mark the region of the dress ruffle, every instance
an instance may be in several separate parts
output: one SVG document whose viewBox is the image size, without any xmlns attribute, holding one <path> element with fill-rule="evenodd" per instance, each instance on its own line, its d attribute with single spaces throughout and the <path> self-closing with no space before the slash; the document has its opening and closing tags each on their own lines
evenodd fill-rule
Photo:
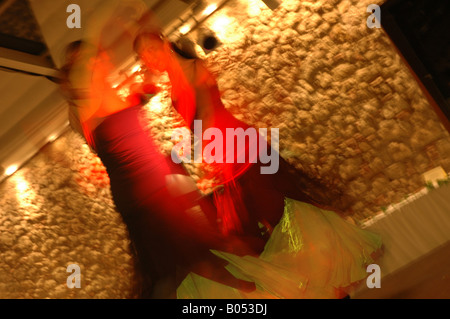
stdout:
<svg viewBox="0 0 450 319">
<path fill-rule="evenodd" d="M 310 204 L 286 198 L 284 215 L 280 222 L 275 228 L 260 257 L 246 256 L 240 257 L 232 254 L 216 251 L 214 253 L 229 262 L 227 268 L 235 277 L 256 283 L 257 290 L 247 293 L 215 282 L 192 273 L 187 276 L 177 290 L 177 297 L 183 299 L 238 299 L 242 298 L 257 299 L 271 298 L 294 299 L 328 299 L 341 298 L 350 293 L 352 289 L 369 275 L 366 270 L 368 265 L 375 262 L 374 256 L 381 250 L 382 244 L 380 236 L 351 224 L 334 212 L 318 208 Z"/>
</svg>

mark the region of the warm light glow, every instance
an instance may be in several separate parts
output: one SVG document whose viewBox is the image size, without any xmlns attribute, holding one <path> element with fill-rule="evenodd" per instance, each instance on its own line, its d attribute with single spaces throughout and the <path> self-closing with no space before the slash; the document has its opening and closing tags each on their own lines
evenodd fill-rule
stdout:
<svg viewBox="0 0 450 319">
<path fill-rule="evenodd" d="M 28 183 L 24 180 L 20 178 L 19 177 L 16 184 L 16 188 L 17 192 L 22 193 L 24 193 L 28 188 Z"/>
<path fill-rule="evenodd" d="M 261 10 L 264 5 L 262 1 L 260 0 L 248 0 L 247 5 L 247 13 L 252 17 L 258 16 L 261 12 Z"/>
<path fill-rule="evenodd" d="M 19 173 L 13 177 L 13 182 L 15 182 L 16 198 L 20 206 L 20 207 L 24 209 L 22 218 L 27 220 L 36 216 L 39 212 L 42 204 L 37 199 L 37 195 L 28 182 L 27 182 L 22 174 Z"/>
<path fill-rule="evenodd" d="M 48 140 L 50 143 L 56 140 L 58 137 L 56 134 L 52 134 L 54 135 L 49 136 Z"/>
<path fill-rule="evenodd" d="M 17 165 L 13 165 L 9 166 L 5 171 L 5 174 L 9 176 L 13 174 L 17 171 L 18 167 Z"/>
<path fill-rule="evenodd" d="M 132 73 L 134 73 L 140 70 L 141 66 L 140 64 L 137 65 L 132 68 Z"/>
<path fill-rule="evenodd" d="M 242 40 L 245 34 L 235 19 L 229 16 L 223 12 L 217 12 L 212 18 L 208 19 L 208 26 L 210 30 L 214 32 L 216 37 L 221 44 L 235 43 Z"/>
<path fill-rule="evenodd" d="M 216 4 L 212 4 L 210 5 L 203 11 L 203 15 L 206 15 L 207 16 L 211 14 L 217 9 L 217 5 Z"/>
<path fill-rule="evenodd" d="M 179 32 L 183 35 L 187 34 L 191 29 L 192 28 L 188 25 L 186 25 L 182 26 L 179 30 Z"/>
<path fill-rule="evenodd" d="M 215 20 L 212 25 L 212 29 L 216 32 L 224 32 L 227 27 L 227 26 L 231 24 L 231 20 L 228 16 L 222 15 Z"/>
</svg>

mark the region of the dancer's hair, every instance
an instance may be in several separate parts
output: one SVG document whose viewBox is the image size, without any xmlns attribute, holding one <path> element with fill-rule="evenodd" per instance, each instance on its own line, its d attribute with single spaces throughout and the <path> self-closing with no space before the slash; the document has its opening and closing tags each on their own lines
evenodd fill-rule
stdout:
<svg viewBox="0 0 450 319">
<path fill-rule="evenodd" d="M 83 48 L 92 48 L 92 45 L 87 42 L 83 40 L 77 40 L 68 44 L 65 49 L 63 54 L 64 63 L 60 70 L 60 75 L 61 83 L 65 83 L 68 81 L 68 77 L 71 70 Z"/>
<path fill-rule="evenodd" d="M 64 51 L 64 63 L 60 70 L 60 76 L 62 81 L 68 80 L 67 79 L 70 71 L 73 65 L 74 61 L 75 55 L 79 53 L 80 50 L 83 43 L 83 41 L 81 40 L 77 40 L 72 42 L 67 45 Z"/>
</svg>

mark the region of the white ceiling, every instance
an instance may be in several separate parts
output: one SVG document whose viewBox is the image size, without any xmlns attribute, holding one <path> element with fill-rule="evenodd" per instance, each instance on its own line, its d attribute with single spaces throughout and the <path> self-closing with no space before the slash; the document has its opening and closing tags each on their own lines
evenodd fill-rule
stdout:
<svg viewBox="0 0 450 319">
<path fill-rule="evenodd" d="M 62 52 L 68 43 L 81 38 L 87 24 L 92 14 L 96 14 L 107 3 L 109 7 L 116 0 L 29 0 L 29 5 L 33 13 L 50 56 L 54 63 L 50 62 L 45 56 L 38 56 L 0 47 L 0 67 L 5 67 L 10 70 L 0 69 L 0 181 L 7 177 L 6 170 L 12 166 L 20 167 L 47 143 L 59 135 L 66 129 L 68 124 L 67 111 L 67 103 L 61 95 L 57 84 L 44 77 L 57 74 L 57 69 L 62 63 Z M 167 28 L 179 20 L 178 18 L 191 8 L 186 1 L 176 0 L 143 0 L 148 7 L 153 9 L 163 27 Z M 81 29 L 69 29 L 66 25 L 66 20 L 70 13 L 66 12 L 67 6 L 73 3 L 78 4 L 81 9 Z M 7 11 L 7 7 L 15 2 L 24 0 L 2 0 L 0 4 L 0 14 Z M 18 71 L 25 71 L 39 75 L 32 75 Z M 0 24 L 0 34 L 4 31 Z M 129 2 L 134 0 L 123 0 Z"/>
</svg>

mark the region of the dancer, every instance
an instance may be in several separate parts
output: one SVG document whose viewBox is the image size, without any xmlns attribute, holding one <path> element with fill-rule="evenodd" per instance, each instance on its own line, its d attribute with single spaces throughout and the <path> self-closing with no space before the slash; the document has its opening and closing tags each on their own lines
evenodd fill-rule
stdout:
<svg viewBox="0 0 450 319">
<path fill-rule="evenodd" d="M 63 69 L 62 87 L 71 97 L 71 103 L 76 109 L 80 125 L 80 130 L 91 148 L 95 150 L 105 166 L 110 179 L 111 192 L 116 206 L 126 224 L 143 276 L 143 289 L 141 297 L 162 298 L 172 298 L 176 296 L 176 290 L 182 280 L 191 272 L 244 291 L 255 290 L 254 283 L 235 278 L 224 267 L 228 262 L 214 255 L 210 250 L 214 249 L 231 252 L 241 255 L 254 253 L 241 238 L 229 236 L 225 237 L 218 230 L 214 218 L 215 214 L 213 205 L 201 197 L 193 179 L 185 174 L 180 174 L 181 170 L 159 152 L 158 148 L 140 123 L 140 109 L 146 101 L 142 94 L 140 99 L 122 100 L 107 79 L 113 69 L 114 50 L 98 47 L 101 39 L 90 38 L 89 41 L 79 41 L 71 45 L 67 62 Z"/>
<path fill-rule="evenodd" d="M 225 142 L 221 151 L 222 163 L 213 163 L 218 181 L 215 186 L 222 185 L 214 194 L 221 219 L 229 222 L 222 225 L 225 232 L 234 232 L 261 236 L 261 223 L 267 236 L 280 221 L 284 211 L 284 198 L 288 197 L 324 208 L 336 208 L 331 200 L 344 196 L 333 190 L 327 189 L 317 180 L 297 170 L 281 157 L 275 149 L 258 134 L 255 142 L 257 151 L 253 159 L 247 158 L 243 164 L 237 161 L 238 154 L 249 154 L 252 141 L 246 140 L 246 144 L 240 149 L 236 142 L 233 149 L 228 149 Z M 176 43 L 171 43 L 158 32 L 141 32 L 134 42 L 134 48 L 149 69 L 159 71 L 167 71 L 172 85 L 172 104 L 184 119 L 187 126 L 194 131 L 194 120 L 202 120 L 202 135 L 209 128 L 218 128 L 225 137 L 227 129 L 242 129 L 246 131 L 251 126 L 234 117 L 225 107 L 221 99 L 217 82 L 202 60 L 198 58 L 186 38 L 182 38 Z M 269 150 L 272 158 L 276 157 L 279 167 L 274 174 L 261 174 L 260 152 Z M 227 153 L 234 153 L 234 162 L 226 163 Z M 223 207 L 229 207 L 225 212 Z"/>
<path fill-rule="evenodd" d="M 374 260 L 381 247 L 381 241 L 378 236 L 347 223 L 334 212 L 320 184 L 295 171 L 280 156 L 280 170 L 272 175 L 260 173 L 261 162 L 253 163 L 249 160 L 244 163 L 217 163 L 224 177 L 222 182 L 225 189 L 223 193 L 215 194 L 218 205 L 228 207 L 219 217 L 231 222 L 222 226 L 223 233 L 251 234 L 255 236 L 262 233 L 259 225 L 265 224 L 268 236 L 259 235 L 268 241 L 259 257 L 251 256 L 242 257 L 216 251 L 217 255 L 230 262 L 229 269 L 238 277 L 253 281 L 259 289 L 248 294 L 217 285 L 198 276 L 190 275 L 179 288 L 178 295 L 183 298 L 219 297 L 276 298 L 340 298 L 349 293 L 349 287 L 366 277 L 365 266 Z M 221 100 L 217 83 L 200 59 L 185 54 L 156 32 L 143 32 L 135 39 L 134 48 L 148 68 L 159 71 L 167 71 L 172 85 L 172 96 L 174 108 L 184 117 L 187 126 L 194 130 L 193 119 L 202 119 L 203 131 L 211 127 L 217 128 L 224 133 L 227 128 L 250 128 L 247 124 L 238 120 L 226 110 Z M 247 144 L 244 149 L 224 150 L 222 154 L 233 150 L 235 154 L 246 151 L 251 147 Z M 195 95 L 187 94 L 190 88 L 194 89 Z M 318 197 L 316 191 L 323 193 Z M 312 185 L 315 189 L 306 189 Z"/>
</svg>

